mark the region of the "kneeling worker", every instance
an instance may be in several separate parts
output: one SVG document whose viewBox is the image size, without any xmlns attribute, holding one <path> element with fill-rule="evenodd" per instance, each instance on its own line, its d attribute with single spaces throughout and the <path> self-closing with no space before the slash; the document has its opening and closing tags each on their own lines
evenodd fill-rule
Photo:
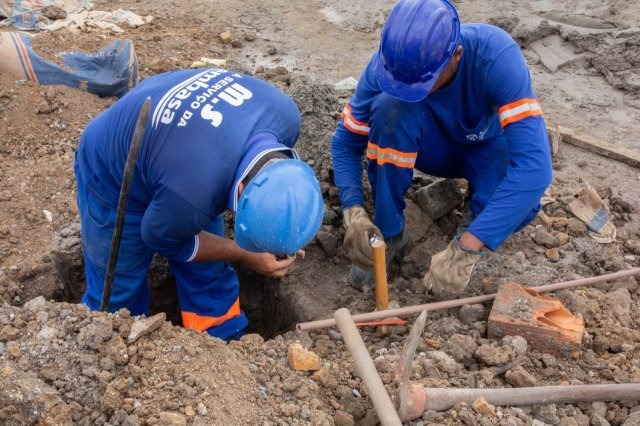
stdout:
<svg viewBox="0 0 640 426">
<path fill-rule="evenodd" d="M 469 222 L 454 235 L 446 249 L 432 256 L 430 268 L 423 281 L 428 290 L 438 295 L 463 292 L 469 282 L 474 265 L 481 258 L 484 248 L 494 251 L 511 235 L 532 221 L 540 209 L 540 198 L 553 179 L 548 137 L 540 106 L 532 86 L 527 64 L 517 43 L 501 28 L 484 24 L 461 24 L 455 7 L 448 0 L 398 0 L 382 29 L 380 45 L 363 72 L 354 94 L 345 108 L 332 141 L 332 157 L 336 181 L 344 211 L 345 247 L 352 261 L 349 280 L 358 290 L 372 283 L 372 263 L 369 239 L 374 235 L 383 236 L 388 246 L 387 260 L 396 256 L 409 240 L 405 227 L 404 197 L 412 182 L 413 169 L 438 177 L 467 179 L 471 192 Z M 367 173 L 374 201 L 374 213 L 372 221 L 365 209 L 362 181 L 362 155 L 367 157 Z"/>
</svg>

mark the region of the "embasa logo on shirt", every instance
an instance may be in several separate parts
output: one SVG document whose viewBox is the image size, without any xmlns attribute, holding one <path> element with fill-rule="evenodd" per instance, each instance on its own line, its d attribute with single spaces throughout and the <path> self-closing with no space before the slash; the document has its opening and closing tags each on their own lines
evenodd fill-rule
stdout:
<svg viewBox="0 0 640 426">
<path fill-rule="evenodd" d="M 485 134 L 487 133 L 488 129 L 486 129 L 481 131 L 477 134 L 473 133 L 471 134 L 467 134 L 466 137 L 467 140 L 472 142 L 476 141 L 480 141 L 484 139 Z"/>
<path fill-rule="evenodd" d="M 194 76 L 176 85 L 166 92 L 155 109 L 153 115 L 153 126 L 157 127 L 159 123 L 170 124 L 178 117 L 178 127 L 186 126 L 191 118 L 199 111 L 201 118 L 210 122 L 212 126 L 217 127 L 223 122 L 223 114 L 215 109 L 215 105 L 222 101 L 232 106 L 239 106 L 252 97 L 252 92 L 235 81 L 243 77 L 239 74 L 231 74 L 227 71 L 222 69 L 210 69 Z"/>
</svg>

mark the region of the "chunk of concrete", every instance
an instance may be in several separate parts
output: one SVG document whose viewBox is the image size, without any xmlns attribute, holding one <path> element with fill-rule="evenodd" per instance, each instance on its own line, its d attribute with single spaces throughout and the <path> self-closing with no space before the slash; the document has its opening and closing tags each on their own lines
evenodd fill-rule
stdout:
<svg viewBox="0 0 640 426">
<path fill-rule="evenodd" d="M 586 56 L 586 53 L 575 53 L 572 45 L 566 42 L 559 35 L 555 34 L 536 41 L 531 44 L 531 48 L 539 57 L 542 63 L 550 72 L 554 73 L 558 70 Z"/>
<path fill-rule="evenodd" d="M 152 332 L 159 328 L 166 320 L 166 314 L 163 312 L 147 318 L 142 318 L 134 322 L 131 327 L 130 333 L 127 339 L 127 343 L 131 344 L 138 340 L 139 338 Z"/>
<path fill-rule="evenodd" d="M 455 180 L 451 179 L 440 179 L 422 188 L 415 193 L 417 205 L 433 220 L 438 219 L 463 202 L 463 196 Z"/>
<path fill-rule="evenodd" d="M 405 219 L 405 225 L 409 235 L 411 237 L 413 244 L 423 239 L 431 229 L 435 226 L 433 220 L 422 212 L 422 209 L 415 203 L 407 198 L 405 198 L 405 204 L 406 206 L 404 211 Z"/>
<path fill-rule="evenodd" d="M 335 82 L 334 88 L 338 91 L 354 91 L 358 83 L 358 80 L 352 77 L 348 77 L 348 78 L 342 80 L 336 83 Z"/>
</svg>

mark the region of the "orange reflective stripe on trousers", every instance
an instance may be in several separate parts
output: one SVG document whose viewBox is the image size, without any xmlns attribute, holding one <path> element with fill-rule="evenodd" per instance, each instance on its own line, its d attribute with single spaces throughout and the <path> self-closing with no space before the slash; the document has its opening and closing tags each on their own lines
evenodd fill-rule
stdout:
<svg viewBox="0 0 640 426">
<path fill-rule="evenodd" d="M 200 331 L 204 331 L 212 327 L 219 325 L 232 318 L 240 316 L 241 312 L 239 298 L 237 298 L 230 308 L 224 315 L 216 317 L 210 316 L 204 316 L 189 312 L 184 311 L 181 313 L 182 317 L 183 325 L 186 328 Z"/>
</svg>

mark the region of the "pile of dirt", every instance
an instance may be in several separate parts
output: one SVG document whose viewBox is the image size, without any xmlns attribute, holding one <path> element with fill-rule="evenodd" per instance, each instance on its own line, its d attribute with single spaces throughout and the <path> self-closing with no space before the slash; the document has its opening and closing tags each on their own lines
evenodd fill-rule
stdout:
<svg viewBox="0 0 640 426">
<path fill-rule="evenodd" d="M 91 313 L 81 305 L 47 302 L 41 296 L 18 308 L 6 304 L 0 309 L 1 413 L 7 424 L 110 424 L 115 425 L 160 424 L 277 424 L 377 424 L 377 417 L 362 383 L 338 332 L 331 330 L 308 333 L 288 333 L 265 342 L 259 335 L 247 335 L 240 340 L 228 343 L 166 323 L 161 313 L 157 317 L 132 319 L 125 310 L 115 314 Z M 640 379 L 637 350 L 640 334 L 630 325 L 638 321 L 637 313 L 630 309 L 632 293 L 637 300 L 637 283 L 628 281 L 607 292 L 595 289 L 565 294 L 573 310 L 587 314 L 589 331 L 579 358 L 569 360 L 532 350 L 523 338 L 509 336 L 497 341 L 485 337 L 487 308 L 481 305 L 466 305 L 462 309 L 430 314 L 428 330 L 419 344 L 410 379 L 426 386 L 484 388 L 631 382 Z M 427 424 L 531 424 L 537 421 L 547 424 L 635 424 L 640 415 L 636 402 L 560 404 L 520 408 L 501 408 L 480 412 L 462 402 L 444 413 L 426 411 L 420 420 Z M 406 326 L 394 326 L 382 335 L 373 328 L 363 328 L 365 342 L 383 382 L 394 394 L 394 373 L 407 332 Z M 295 371 L 290 361 L 290 348 L 296 342 L 319 356 L 320 364 L 311 371 Z"/>
<path fill-rule="evenodd" d="M 357 74 L 377 44 L 377 30 L 393 1 L 367 2 L 369 13 L 357 14 L 364 2 L 307 1 L 296 3 L 275 0 L 268 7 L 235 0 L 221 4 L 198 0 L 178 9 L 167 2 L 119 1 L 116 5 L 155 20 L 123 34 L 134 42 L 143 77 L 171 69 L 186 68 L 202 57 L 225 59 L 229 67 L 267 79 L 290 95 L 301 109 L 303 129 L 296 148 L 316 172 L 322 186 L 326 212 L 321 231 L 283 280 L 266 279 L 240 269 L 243 306 L 252 322 L 249 335 L 230 344 L 180 327 L 173 281 L 163 259 L 155 259 L 151 274 L 153 317 L 132 319 L 125 310 L 114 314 L 92 313 L 77 303 L 84 287 L 72 157 L 84 125 L 115 101 L 66 87 L 35 85 L 0 74 L 0 384 L 0 416 L 8 424 L 107 424 L 111 425 L 254 424 L 375 425 L 379 420 L 338 328 L 293 332 L 296 323 L 328 318 L 341 306 L 356 314 L 376 309 L 373 292 L 358 293 L 345 282 L 349 265 L 341 244 L 345 232 L 330 157 L 330 139 L 350 92 L 337 90 L 333 83 Z M 476 304 L 430 312 L 413 364 L 411 380 L 431 387 L 488 388 L 640 382 L 640 289 L 637 277 L 556 292 L 552 294 L 585 323 L 581 349 L 570 359 L 544 352 L 520 337 L 488 338 L 487 331 L 491 304 Z M 611 0 L 606 6 L 577 1 L 563 6 L 540 4 L 535 11 L 520 2 L 457 2 L 461 16 L 500 24 L 522 43 L 549 126 L 556 123 L 631 149 L 638 149 L 637 33 L 632 26 L 640 8 L 628 7 L 625 16 L 615 13 L 629 2 Z M 534 286 L 603 274 L 640 266 L 640 193 L 639 170 L 562 143 L 553 161 L 555 179 L 544 199 L 544 216 L 510 238 L 496 253 L 487 252 L 477 266 L 464 296 L 493 293 L 508 280 Z M 423 288 L 422 279 L 433 254 L 445 248 L 460 219 L 461 203 L 454 203 L 443 217 L 432 219 L 420 193 L 437 179 L 417 173 L 407 197 L 407 230 L 412 239 L 402 258 L 389 268 L 389 298 L 403 307 L 436 301 Z M 632 425 L 640 423 L 638 401 L 481 409 L 462 403 L 444 412 L 426 411 L 415 424 L 518 425 Z M 396 395 L 395 370 L 414 315 L 403 325 L 360 328 L 365 344 L 390 395 Z M 615 242 L 599 245 L 567 206 L 589 182 L 607 206 L 618 234 Z M 94 28 L 37 35 L 33 45 L 43 57 L 55 60 L 59 52 L 75 46 L 92 52 L 123 36 Z M 294 369 L 295 343 L 319 357 L 310 369 Z M 115 8 L 114 2 L 95 2 L 98 10 Z M 551 62 L 543 53 L 561 52 L 561 60 Z M 453 182 L 464 192 L 464 181 Z"/>
</svg>

